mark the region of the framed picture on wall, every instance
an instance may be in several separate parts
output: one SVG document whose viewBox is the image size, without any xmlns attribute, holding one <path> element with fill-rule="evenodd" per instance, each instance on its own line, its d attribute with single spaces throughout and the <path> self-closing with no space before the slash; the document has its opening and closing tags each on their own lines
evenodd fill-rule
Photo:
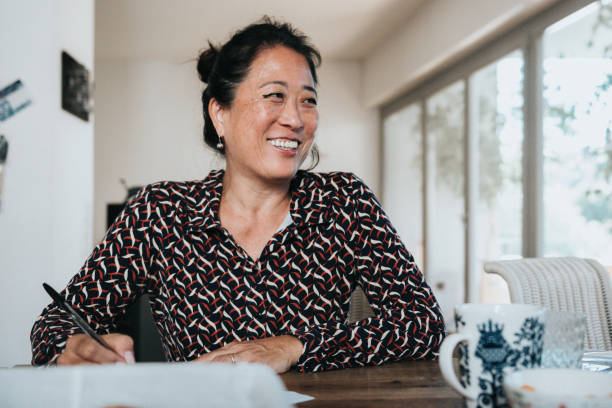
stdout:
<svg viewBox="0 0 612 408">
<path fill-rule="evenodd" d="M 87 122 L 89 118 L 89 87 L 89 72 L 86 67 L 78 62 L 71 56 L 63 50 L 62 55 L 62 108 Z"/>
</svg>

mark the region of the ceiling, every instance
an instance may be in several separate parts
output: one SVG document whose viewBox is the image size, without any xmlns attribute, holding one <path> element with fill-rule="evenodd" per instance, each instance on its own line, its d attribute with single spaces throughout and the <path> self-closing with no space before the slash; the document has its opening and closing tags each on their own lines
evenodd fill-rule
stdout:
<svg viewBox="0 0 612 408">
<path fill-rule="evenodd" d="M 387 36 L 406 22 L 409 17 L 425 0 L 225 0 L 96 0 L 95 19 L 96 28 L 95 39 L 96 59 L 188 59 L 196 56 L 199 50 L 205 46 L 208 39 L 215 43 L 227 40 L 232 32 L 258 19 L 265 14 L 288 21 L 308 35 L 327 60 L 362 59 Z"/>
</svg>

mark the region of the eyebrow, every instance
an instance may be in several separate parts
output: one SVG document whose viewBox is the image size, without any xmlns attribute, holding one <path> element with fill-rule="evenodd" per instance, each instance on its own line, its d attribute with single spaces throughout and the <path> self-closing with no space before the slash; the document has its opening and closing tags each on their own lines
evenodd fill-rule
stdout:
<svg viewBox="0 0 612 408">
<path fill-rule="evenodd" d="M 271 81 L 265 83 L 260 86 L 260 89 L 268 85 L 273 84 L 282 85 L 280 86 L 288 87 L 288 85 L 286 82 L 282 81 Z M 307 85 L 304 85 L 302 88 L 306 90 L 308 90 L 314 93 L 316 97 L 317 96 L 318 96 L 317 92 L 315 88 Z"/>
</svg>

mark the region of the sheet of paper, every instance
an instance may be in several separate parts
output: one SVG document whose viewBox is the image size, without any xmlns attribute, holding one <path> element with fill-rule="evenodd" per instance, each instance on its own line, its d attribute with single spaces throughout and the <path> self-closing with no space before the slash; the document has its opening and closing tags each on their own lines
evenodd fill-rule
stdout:
<svg viewBox="0 0 612 408">
<path fill-rule="evenodd" d="M 256 364 L 240 364 L 234 365 L 220 364 L 168 363 L 140 363 L 132 365 L 115 365 L 0 369 L 0 406 L 23 407 L 37 406 L 56 407 L 101 407 L 117 405 L 135 407 L 166 407 L 170 406 L 193 407 L 211 406 L 218 407 L 290 407 L 297 395 L 287 392 L 279 377 L 268 367 Z"/>
<path fill-rule="evenodd" d="M 314 399 L 314 397 L 308 395 L 302 394 L 292 391 L 285 391 L 285 393 L 286 401 L 291 405 L 297 404 L 302 402 L 309 401 Z"/>
</svg>

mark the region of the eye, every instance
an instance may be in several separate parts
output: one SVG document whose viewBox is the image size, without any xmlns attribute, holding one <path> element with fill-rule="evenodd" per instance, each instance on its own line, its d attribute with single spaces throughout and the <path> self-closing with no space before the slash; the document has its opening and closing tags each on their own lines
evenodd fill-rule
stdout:
<svg viewBox="0 0 612 408">
<path fill-rule="evenodd" d="M 316 98 L 312 97 L 314 98 L 306 98 L 304 102 L 307 104 L 316 106 L 317 105 L 317 101 Z"/>
<path fill-rule="evenodd" d="M 278 100 L 282 100 L 284 97 L 283 93 L 279 92 L 273 92 L 271 93 L 270 93 L 263 95 L 264 99 Z"/>
</svg>

